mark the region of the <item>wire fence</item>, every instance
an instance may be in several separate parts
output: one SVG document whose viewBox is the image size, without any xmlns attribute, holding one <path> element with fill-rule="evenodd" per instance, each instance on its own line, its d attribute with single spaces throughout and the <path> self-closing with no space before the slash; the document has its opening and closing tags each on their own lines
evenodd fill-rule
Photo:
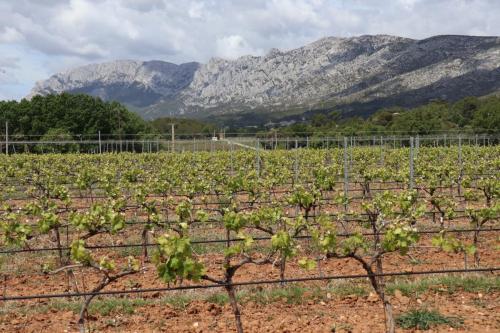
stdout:
<svg viewBox="0 0 500 333">
<path fill-rule="evenodd" d="M 437 147 L 463 145 L 472 146 L 488 146 L 500 144 L 500 133 L 496 132 L 476 134 L 451 131 L 410 136 L 404 135 L 381 133 L 357 136 L 345 136 L 345 133 L 339 133 L 335 136 L 329 136 L 319 133 L 315 134 L 305 133 L 299 136 L 289 137 L 264 135 L 257 133 L 250 134 L 220 133 L 215 136 L 205 133 L 182 134 L 174 137 L 170 134 L 120 134 L 70 135 L 62 137 L 51 137 L 35 135 L 3 134 L 0 138 L 0 151 L 7 154 L 20 153 L 88 153 L 92 154 L 109 153 L 121 153 L 125 152 L 142 153 L 201 151 L 225 151 L 242 149 L 261 150 L 289 150 L 299 148 L 314 148 L 318 149 L 342 147 L 346 138 L 349 146 L 376 146 L 388 148 L 410 147 L 412 136 L 417 146 L 430 146 Z"/>
</svg>

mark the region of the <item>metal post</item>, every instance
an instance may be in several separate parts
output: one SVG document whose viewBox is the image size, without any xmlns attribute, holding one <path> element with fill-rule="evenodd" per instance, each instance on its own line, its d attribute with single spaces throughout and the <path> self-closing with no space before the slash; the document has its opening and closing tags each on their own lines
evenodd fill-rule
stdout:
<svg viewBox="0 0 500 333">
<path fill-rule="evenodd" d="M 102 152 L 102 148 L 101 144 L 102 146 L 101 139 L 101 133 L 102 132 L 98 131 L 98 135 L 99 147 L 99 154 L 103 153 Z"/>
<path fill-rule="evenodd" d="M 295 143 L 295 152 L 294 169 L 294 184 L 295 186 L 298 182 L 298 141 L 296 138 Z"/>
<path fill-rule="evenodd" d="M 412 137 L 410 137 L 410 173 L 409 186 L 410 190 L 413 190 L 414 186 L 414 138 Z"/>
<path fill-rule="evenodd" d="M 5 125 L 5 133 L 6 133 L 5 137 L 6 151 L 6 155 L 9 155 L 9 149 L 8 132 L 8 123 L 6 120 Z"/>
<path fill-rule="evenodd" d="M 415 159 L 419 158 L 418 157 L 419 150 L 420 144 L 420 140 L 418 134 L 415 140 Z"/>
<path fill-rule="evenodd" d="M 462 151 L 462 139 L 461 134 L 459 134 L 458 139 L 458 161 L 460 170 L 458 182 L 458 195 L 461 195 L 462 191 L 461 190 L 461 182 L 463 174 L 463 170 Z"/>
<path fill-rule="evenodd" d="M 347 137 L 344 137 L 344 147 L 343 151 L 344 163 L 344 195 L 346 199 L 348 196 L 349 187 L 348 178 L 348 169 L 347 150 L 347 143 L 348 145 Z M 345 210 L 347 210 L 347 203 L 345 206 Z"/>
<path fill-rule="evenodd" d="M 352 169 L 353 159 L 353 153 L 354 155 L 353 149 L 355 142 L 353 145 L 353 137 L 350 137 L 349 155 L 349 168 Z"/>
<path fill-rule="evenodd" d="M 260 174 L 260 164 L 259 147 L 260 145 L 259 138 L 257 138 L 256 145 L 256 172 L 258 177 Z"/>
<path fill-rule="evenodd" d="M 382 135 L 380 138 L 380 166 L 383 166 L 384 164 L 384 143 Z"/>
<path fill-rule="evenodd" d="M 171 151 L 174 152 L 175 150 L 175 125 L 173 122 L 171 125 L 171 145 L 172 143 Z"/>
<path fill-rule="evenodd" d="M 230 161 L 231 175 L 235 174 L 234 173 L 234 168 L 233 153 L 234 149 L 233 144 L 230 140 L 229 144 L 230 146 Z"/>
</svg>

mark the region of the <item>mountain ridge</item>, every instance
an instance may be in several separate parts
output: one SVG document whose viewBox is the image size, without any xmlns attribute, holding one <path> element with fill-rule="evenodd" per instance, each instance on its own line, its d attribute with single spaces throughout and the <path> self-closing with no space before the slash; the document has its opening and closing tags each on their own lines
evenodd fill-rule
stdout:
<svg viewBox="0 0 500 333">
<path fill-rule="evenodd" d="M 28 97 L 66 91 L 87 93 L 107 100 L 114 99 L 132 106 L 145 118 L 155 118 L 166 115 L 182 115 L 199 116 L 233 114 L 263 110 L 270 113 L 281 112 L 291 109 L 306 111 L 328 105 L 345 111 L 356 112 L 356 108 L 367 114 L 375 112 L 377 107 L 394 105 L 411 106 L 434 99 L 456 100 L 471 94 L 479 96 L 500 90 L 500 38 L 453 35 L 435 36 L 420 40 L 388 35 L 364 35 L 350 38 L 325 37 L 301 47 L 285 51 L 272 49 L 262 56 L 246 55 L 233 60 L 212 57 L 206 64 L 192 62 L 178 65 L 158 60 L 148 61 L 122 60 L 98 64 L 92 64 L 54 75 L 47 80 L 38 82 Z"/>
</svg>

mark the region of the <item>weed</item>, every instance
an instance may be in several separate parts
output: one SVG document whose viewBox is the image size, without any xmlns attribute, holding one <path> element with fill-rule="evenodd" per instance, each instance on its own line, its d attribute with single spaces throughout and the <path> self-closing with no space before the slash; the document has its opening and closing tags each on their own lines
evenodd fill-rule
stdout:
<svg viewBox="0 0 500 333">
<path fill-rule="evenodd" d="M 441 314 L 435 310 L 419 309 L 414 309 L 399 316 L 396 320 L 398 325 L 405 329 L 413 328 L 425 330 L 437 325 L 447 325 L 454 328 L 459 327 L 463 325 L 463 319 L 459 317 L 455 317 L 445 316 Z"/>
<path fill-rule="evenodd" d="M 227 294 L 223 293 L 216 293 L 207 297 L 206 300 L 208 302 L 216 304 L 221 305 L 221 306 L 227 303 L 228 303 L 229 300 Z"/>
</svg>

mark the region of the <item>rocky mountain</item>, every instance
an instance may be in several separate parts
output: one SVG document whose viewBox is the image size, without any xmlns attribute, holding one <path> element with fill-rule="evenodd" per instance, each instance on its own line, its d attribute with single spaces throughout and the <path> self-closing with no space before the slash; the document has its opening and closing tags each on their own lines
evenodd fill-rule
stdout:
<svg viewBox="0 0 500 333">
<path fill-rule="evenodd" d="M 310 110 L 335 108 L 365 115 L 387 106 L 413 106 L 434 99 L 456 100 L 469 95 L 481 96 L 500 90 L 500 38 L 447 35 L 419 40 L 383 35 L 347 38 L 324 38 L 303 47 L 287 51 L 272 49 L 264 56 L 244 56 L 234 60 L 214 58 L 205 64 L 191 63 L 177 65 L 160 61 L 119 61 L 81 67 L 37 83 L 30 95 L 57 93 L 65 91 L 87 93 L 101 97 L 106 100 L 114 99 L 133 106 L 146 118 L 180 114 L 204 116 L 210 115 L 255 112 L 279 113 L 292 111 L 298 113 Z"/>
<path fill-rule="evenodd" d="M 198 63 L 193 62 L 179 65 L 162 61 L 147 61 L 119 60 L 107 63 L 86 65 L 64 73 L 55 74 L 46 81 L 37 82 L 28 98 L 38 95 L 66 92 L 77 93 L 84 93 L 100 97 L 105 100 L 116 100 L 137 107 L 146 107 L 176 96 L 192 82 L 194 74 L 199 67 Z"/>
</svg>

